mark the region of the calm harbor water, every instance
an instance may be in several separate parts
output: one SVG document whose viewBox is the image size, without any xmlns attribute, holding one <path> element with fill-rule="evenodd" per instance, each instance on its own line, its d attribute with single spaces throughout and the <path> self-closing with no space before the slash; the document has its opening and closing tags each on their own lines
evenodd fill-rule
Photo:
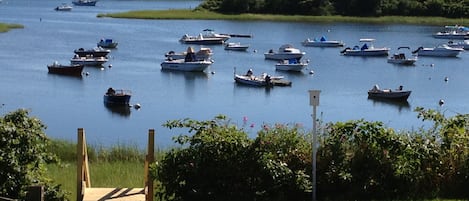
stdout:
<svg viewBox="0 0 469 201">
<path fill-rule="evenodd" d="M 355 46 L 360 38 L 377 38 L 375 46 L 387 46 L 394 52 L 401 46 L 410 46 L 413 50 L 420 46 L 431 47 L 448 41 L 431 38 L 431 33 L 439 31 L 441 27 L 404 25 L 347 24 L 343 23 L 324 24 L 253 21 L 249 22 L 202 20 L 145 20 L 97 18 L 98 13 L 120 12 L 130 10 L 192 8 L 198 5 L 200 1 L 152 1 L 100 0 L 96 7 L 74 7 L 71 12 L 57 12 L 52 9 L 63 2 L 55 0 L 4 0 L 0 6 L 0 22 L 24 24 L 25 28 L 0 34 L 0 110 L 2 114 L 21 108 L 27 108 L 47 125 L 46 133 L 52 137 L 75 140 L 77 128 L 84 127 L 90 143 L 107 145 L 119 143 L 130 143 L 145 147 L 148 128 L 155 128 L 157 133 L 157 144 L 161 147 L 172 146 L 171 138 L 178 133 L 160 126 L 166 121 L 186 118 L 208 120 L 219 114 L 227 115 L 234 123 L 244 127 L 253 136 L 263 123 L 272 124 L 278 123 L 301 124 L 307 129 L 311 129 L 312 121 L 308 90 L 313 89 L 321 90 L 318 116 L 324 123 L 360 119 L 383 122 L 389 127 L 410 130 L 429 125 L 417 119 L 417 114 L 412 110 L 417 106 L 441 110 L 447 116 L 469 112 L 468 65 L 469 53 L 464 52 L 457 58 L 420 58 L 415 66 L 405 67 L 388 64 L 384 58 L 341 57 L 339 48 L 317 48 L 300 46 L 304 39 L 325 35 L 330 39 L 344 40 L 348 46 Z M 160 65 L 166 52 L 173 50 L 177 52 L 186 50 L 187 46 L 178 42 L 183 34 L 196 35 L 208 27 L 223 33 L 252 34 L 254 38 L 233 38 L 229 41 L 251 44 L 249 52 L 235 52 L 225 51 L 222 46 L 212 46 L 214 63 L 207 73 L 186 73 L 160 71 Z M 118 48 L 111 52 L 109 61 L 103 68 L 89 67 L 84 68 L 90 75 L 79 78 L 48 74 L 46 65 L 56 60 L 62 63 L 68 63 L 75 48 L 93 48 L 99 39 L 110 37 L 120 42 Z M 263 53 L 287 43 L 291 44 L 306 52 L 305 59 L 311 60 L 308 69 L 301 73 L 290 73 L 275 71 L 274 61 L 264 60 Z M 249 68 L 254 69 L 255 74 L 264 72 L 275 75 L 282 75 L 294 83 L 291 87 L 278 87 L 268 90 L 236 85 L 233 79 L 234 69 L 241 74 Z M 394 88 L 401 85 L 414 91 L 406 104 L 398 104 L 369 100 L 366 93 L 374 84 Z M 107 87 L 133 90 L 131 102 L 142 106 L 140 110 L 116 111 L 103 106 L 102 97 Z M 445 99 L 443 107 L 438 106 L 439 99 Z M 450 81 L 444 82 L 446 76 Z"/>
</svg>

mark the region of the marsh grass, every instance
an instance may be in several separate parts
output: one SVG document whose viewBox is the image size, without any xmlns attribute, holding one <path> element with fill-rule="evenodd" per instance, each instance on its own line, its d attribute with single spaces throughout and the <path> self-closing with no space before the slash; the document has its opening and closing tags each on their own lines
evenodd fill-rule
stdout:
<svg viewBox="0 0 469 201">
<path fill-rule="evenodd" d="M 6 32 L 10 30 L 11 29 L 24 28 L 24 26 L 19 24 L 12 24 L 0 23 L 0 33 Z"/>
<path fill-rule="evenodd" d="M 315 16 L 293 15 L 281 15 L 259 14 L 238 14 L 230 15 L 207 11 L 183 9 L 174 9 L 170 10 L 145 10 L 133 11 L 118 13 L 114 13 L 98 14 L 98 17 L 127 18 L 142 19 L 183 19 L 226 20 L 255 21 L 255 20 L 276 21 L 304 22 L 325 23 L 334 23 L 338 22 L 353 23 L 365 23 L 388 24 L 395 24 L 442 25 L 463 24 L 469 20 L 465 19 L 460 19 L 437 17 L 423 17 L 401 16 L 366 17 L 331 16 Z"/>
</svg>

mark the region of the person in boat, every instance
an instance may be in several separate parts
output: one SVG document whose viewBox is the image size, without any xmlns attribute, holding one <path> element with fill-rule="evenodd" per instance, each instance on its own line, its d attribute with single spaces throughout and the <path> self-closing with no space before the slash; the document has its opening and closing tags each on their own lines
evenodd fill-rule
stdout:
<svg viewBox="0 0 469 201">
<path fill-rule="evenodd" d="M 185 57 L 185 62 L 191 62 L 196 61 L 196 58 L 195 53 L 191 52 L 188 52 Z"/>
<path fill-rule="evenodd" d="M 403 90 L 403 86 L 401 84 L 398 89 L 400 91 L 402 91 Z"/>
<path fill-rule="evenodd" d="M 252 76 L 253 75 L 253 71 L 254 70 L 250 69 L 246 72 L 246 76 Z"/>
<path fill-rule="evenodd" d="M 269 86 L 272 84 L 271 81 L 271 76 L 270 75 L 266 75 L 265 78 L 266 85 Z"/>
<path fill-rule="evenodd" d="M 114 95 L 115 94 L 115 90 L 111 87 L 109 88 L 108 89 L 106 94 L 109 95 Z"/>
<path fill-rule="evenodd" d="M 372 89 L 372 91 L 379 91 L 379 87 L 378 84 L 375 84 Z"/>
</svg>

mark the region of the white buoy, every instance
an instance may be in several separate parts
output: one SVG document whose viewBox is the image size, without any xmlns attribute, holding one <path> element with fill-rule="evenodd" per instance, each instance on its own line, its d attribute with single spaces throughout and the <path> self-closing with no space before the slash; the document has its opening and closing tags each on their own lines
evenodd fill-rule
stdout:
<svg viewBox="0 0 469 201">
<path fill-rule="evenodd" d="M 312 70 L 308 73 L 310 74 L 314 74 L 314 71 Z"/>
<path fill-rule="evenodd" d="M 112 68 L 112 64 L 109 64 L 108 67 L 111 68 Z"/>
<path fill-rule="evenodd" d="M 213 71 L 211 71 L 211 74 L 215 74 L 215 72 Z"/>
<path fill-rule="evenodd" d="M 439 100 L 439 105 L 442 106 L 444 104 L 444 100 L 442 99 Z"/>
<path fill-rule="evenodd" d="M 141 108 L 141 105 L 138 103 L 134 105 L 134 108 L 138 110 L 139 109 Z"/>
<path fill-rule="evenodd" d="M 449 78 L 447 77 L 446 76 L 444 80 L 445 82 L 449 81 Z"/>
<path fill-rule="evenodd" d="M 85 75 L 88 76 L 89 74 L 89 72 L 85 72 Z"/>
<path fill-rule="evenodd" d="M 252 51 L 255 53 L 257 53 L 257 50 Z"/>
</svg>

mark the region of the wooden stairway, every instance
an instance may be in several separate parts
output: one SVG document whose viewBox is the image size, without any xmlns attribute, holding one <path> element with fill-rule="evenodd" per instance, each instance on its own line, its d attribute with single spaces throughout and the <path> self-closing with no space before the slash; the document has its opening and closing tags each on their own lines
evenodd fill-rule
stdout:
<svg viewBox="0 0 469 201">
<path fill-rule="evenodd" d="M 154 160 L 154 129 L 149 130 L 147 153 L 146 155 L 144 169 L 144 188 L 92 188 L 89 171 L 88 159 L 85 135 L 84 128 L 78 128 L 77 158 L 77 201 L 104 201 L 108 200 L 117 201 L 153 201 L 154 197 L 153 188 L 153 180 L 149 176 L 149 166 Z"/>
</svg>

